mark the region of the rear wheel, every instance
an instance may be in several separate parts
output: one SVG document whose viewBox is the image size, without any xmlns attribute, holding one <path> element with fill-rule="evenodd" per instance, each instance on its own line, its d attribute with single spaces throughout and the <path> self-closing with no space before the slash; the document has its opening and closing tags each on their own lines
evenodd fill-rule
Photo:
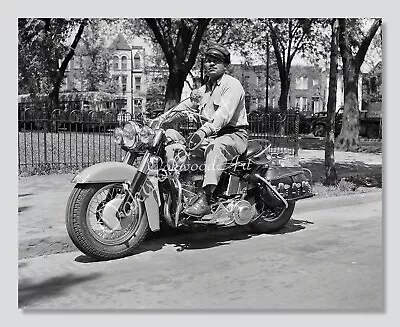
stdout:
<svg viewBox="0 0 400 327">
<path fill-rule="evenodd" d="M 149 229 L 148 221 L 144 214 L 144 203 L 136 199 L 133 201 L 129 213 L 123 218 L 117 218 L 117 209 L 122 201 L 124 192 L 121 184 L 78 184 L 74 189 L 71 194 L 67 204 L 66 215 L 66 223 L 67 231 L 71 239 L 78 249 L 87 255 L 96 259 L 105 260 L 120 258 L 132 254 L 136 248 L 144 239 Z"/>
<path fill-rule="evenodd" d="M 269 208 L 263 203 L 256 205 L 258 206 L 257 211 L 261 213 L 260 217 L 256 220 L 248 225 L 250 229 L 254 232 L 259 233 L 271 233 L 279 230 L 284 227 L 291 217 L 293 213 L 295 206 L 295 202 L 289 202 L 287 209 L 285 206 L 280 206 L 273 208 Z"/>
</svg>

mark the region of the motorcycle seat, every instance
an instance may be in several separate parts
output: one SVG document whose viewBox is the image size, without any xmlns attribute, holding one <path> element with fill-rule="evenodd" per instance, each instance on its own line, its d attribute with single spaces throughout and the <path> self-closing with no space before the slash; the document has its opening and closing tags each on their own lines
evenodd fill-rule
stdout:
<svg viewBox="0 0 400 327">
<path fill-rule="evenodd" d="M 249 140 L 248 142 L 248 146 L 245 152 L 241 155 L 240 154 L 239 160 L 245 160 L 259 153 L 263 150 L 263 147 L 258 141 L 254 140 Z"/>
</svg>

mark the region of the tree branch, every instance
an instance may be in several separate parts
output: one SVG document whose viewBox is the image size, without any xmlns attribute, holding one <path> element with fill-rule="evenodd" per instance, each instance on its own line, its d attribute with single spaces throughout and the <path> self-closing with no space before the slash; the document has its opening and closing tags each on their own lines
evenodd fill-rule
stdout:
<svg viewBox="0 0 400 327">
<path fill-rule="evenodd" d="M 283 53 L 286 49 L 286 48 L 282 41 L 281 37 L 277 34 L 277 32 L 275 28 L 272 24 L 273 23 L 269 22 L 268 23 L 269 28 L 272 33 L 273 35 L 274 33 L 277 42 L 279 42 L 279 44 L 283 50 Z"/>
<path fill-rule="evenodd" d="M 193 66 L 195 62 L 196 57 L 199 50 L 200 42 L 201 44 L 202 37 L 207 27 L 211 20 L 212 19 L 199 19 L 197 28 L 195 36 L 192 45 L 189 55 L 187 64 L 189 72 L 190 70 Z"/>
<path fill-rule="evenodd" d="M 85 18 L 80 24 L 77 34 L 76 34 L 72 43 L 70 47 L 70 51 L 67 54 L 60 67 L 60 68 L 56 83 L 60 82 L 62 79 L 66 70 L 68 64 L 72 58 L 75 52 L 78 43 L 81 38 L 82 35 L 85 27 L 87 25 L 88 19 Z"/>
<path fill-rule="evenodd" d="M 343 62 L 344 67 L 348 61 L 351 60 L 351 51 L 348 46 L 348 42 L 347 40 L 348 38 L 346 33 L 346 29 L 347 23 L 345 18 L 339 18 L 339 46 L 341 55 Z"/>
<path fill-rule="evenodd" d="M 156 19 L 150 18 L 146 18 L 145 20 L 151 30 L 152 30 L 157 41 L 160 45 L 163 51 L 169 66 L 172 66 L 173 62 L 173 55 L 171 52 L 166 39 L 161 33 L 161 29 L 158 25 Z"/>
<path fill-rule="evenodd" d="M 366 37 L 363 40 L 355 57 L 356 64 L 357 66 L 357 71 L 360 68 L 363 62 L 368 49 L 378 29 L 381 25 L 382 23 L 382 19 L 375 19 L 374 23 L 373 23 L 368 32 Z"/>
</svg>

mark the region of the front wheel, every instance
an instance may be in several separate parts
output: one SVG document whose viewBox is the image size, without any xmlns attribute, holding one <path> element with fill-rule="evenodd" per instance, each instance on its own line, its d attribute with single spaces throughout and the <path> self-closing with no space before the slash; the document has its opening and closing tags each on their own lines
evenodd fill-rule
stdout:
<svg viewBox="0 0 400 327">
<path fill-rule="evenodd" d="M 262 213 L 258 219 L 248 225 L 250 229 L 254 232 L 259 233 L 271 233 L 279 230 L 284 227 L 291 217 L 293 213 L 295 206 L 295 202 L 289 202 L 288 208 L 283 207 L 269 208 L 262 208 L 261 211 Z"/>
<path fill-rule="evenodd" d="M 101 260 L 107 260 L 121 258 L 132 254 L 138 245 L 142 242 L 149 230 L 148 220 L 143 216 L 144 203 L 137 199 L 133 200 L 131 205 L 129 214 L 122 218 L 117 218 L 116 213 L 124 195 L 124 192 L 121 184 L 78 184 L 73 190 L 68 201 L 66 211 L 66 223 L 67 231 L 71 239 L 80 251 L 93 258 Z"/>
</svg>

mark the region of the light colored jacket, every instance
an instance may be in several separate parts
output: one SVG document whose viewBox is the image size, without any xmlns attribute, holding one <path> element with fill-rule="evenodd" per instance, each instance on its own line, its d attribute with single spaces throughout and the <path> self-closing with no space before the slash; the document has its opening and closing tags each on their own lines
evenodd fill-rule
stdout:
<svg viewBox="0 0 400 327">
<path fill-rule="evenodd" d="M 201 128 L 207 136 L 217 132 L 222 128 L 228 126 L 232 127 L 248 125 L 247 116 L 245 105 L 245 92 L 239 80 L 229 75 L 225 74 L 212 85 L 203 85 L 199 91 L 204 92 L 200 102 L 199 109 L 200 113 L 213 121 L 205 123 Z"/>
<path fill-rule="evenodd" d="M 179 104 L 176 109 L 189 110 L 197 112 L 211 120 L 211 122 L 206 122 L 201 128 L 207 136 L 218 132 L 222 128 L 228 126 L 232 127 L 241 126 L 248 126 L 247 115 L 245 107 L 245 92 L 239 80 L 229 75 L 225 74 L 212 85 L 206 84 L 199 88 L 196 92 L 200 93 L 201 97 L 200 102 L 198 107 L 193 105 L 190 99 L 188 99 Z"/>
</svg>

